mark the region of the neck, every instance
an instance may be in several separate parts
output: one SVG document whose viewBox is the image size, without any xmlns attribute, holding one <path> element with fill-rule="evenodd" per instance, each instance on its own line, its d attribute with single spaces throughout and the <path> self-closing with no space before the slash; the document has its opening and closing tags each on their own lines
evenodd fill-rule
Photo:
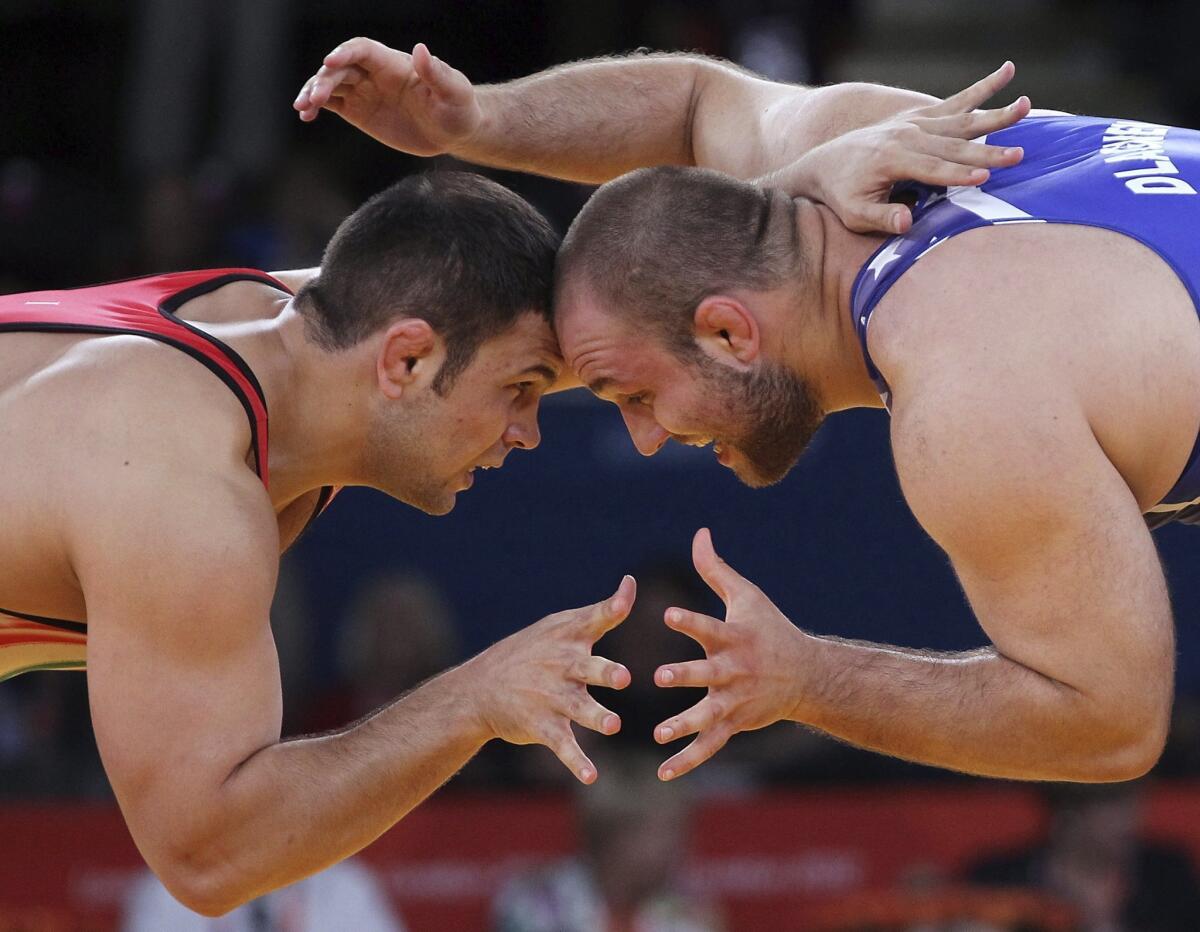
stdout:
<svg viewBox="0 0 1200 932">
<path fill-rule="evenodd" d="M 813 385 L 825 414 L 856 407 L 882 408 L 882 402 L 868 373 L 851 314 L 851 290 L 858 271 L 882 240 L 881 236 L 852 234 L 827 207 L 800 198 L 797 202 L 796 217 L 800 242 L 804 244 L 807 266 L 804 282 L 794 293 L 789 321 L 791 332 L 786 335 L 782 356 L 790 367 Z"/>
<path fill-rule="evenodd" d="M 263 387 L 269 413 L 269 449 L 270 495 L 275 506 L 280 509 L 300 496 L 325 485 L 364 484 L 362 464 L 369 417 L 364 400 L 370 393 L 361 383 L 368 373 L 357 347 L 338 352 L 325 351 L 306 338 L 304 320 L 289 300 L 278 313 L 250 334 L 230 341 L 249 363 Z"/>
</svg>

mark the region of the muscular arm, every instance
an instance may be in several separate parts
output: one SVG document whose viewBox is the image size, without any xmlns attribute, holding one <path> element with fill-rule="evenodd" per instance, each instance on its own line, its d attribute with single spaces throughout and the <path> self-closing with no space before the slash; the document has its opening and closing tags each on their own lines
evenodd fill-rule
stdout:
<svg viewBox="0 0 1200 932">
<path fill-rule="evenodd" d="M 808 724 L 862 747 L 919 762 L 983 775 L 1032 780 L 1108 781 L 1135 778 L 1153 766 L 1165 741 L 1173 692 L 1173 626 L 1163 573 L 1133 495 L 1098 445 L 1069 388 L 1025 363 L 1020 373 L 1007 372 L 1009 356 L 1001 350 L 993 363 L 964 351 L 957 365 L 931 347 L 922 371 L 936 370 L 939 378 L 917 387 L 896 383 L 893 440 L 897 470 L 912 510 L 950 558 L 991 646 L 970 652 L 942 654 L 819 636 L 798 630 L 763 593 L 718 559 L 703 534 L 697 539 L 695 564 L 728 606 L 725 622 L 684 611 L 667 622 L 705 645 L 707 660 L 659 668 L 657 683 L 709 687 L 705 699 L 655 731 L 659 742 L 698 732 L 697 740 L 661 766 L 665 779 L 686 772 L 716 752 L 732 734 L 786 719 Z"/>
<path fill-rule="evenodd" d="M 179 477 L 187 492 L 197 492 L 194 508 L 175 496 L 131 495 L 128 508 L 153 510 L 141 516 L 144 534 L 85 548 L 77 564 L 89 608 L 89 689 L 96 737 L 111 781 L 136 842 L 149 863 L 183 902 L 203 912 L 220 913 L 246 899 L 305 876 L 364 847 L 454 773 L 489 737 L 470 704 L 457 672 L 448 673 L 354 728 L 324 736 L 280 743 L 281 701 L 277 661 L 267 619 L 279 551 L 273 516 L 252 485 L 186 488 L 186 477 Z"/>
<path fill-rule="evenodd" d="M 893 431 L 897 469 L 914 514 L 949 555 L 991 647 L 963 654 L 936 655 L 819 638 L 812 642 L 815 669 L 823 671 L 799 705 L 796 717 L 863 746 L 911 759 L 983 774 L 1025 779 L 1108 780 L 1139 776 L 1155 762 L 1165 739 L 1173 687 L 1173 627 L 1164 578 L 1136 502 L 1071 402 L 1015 385 L 989 384 L 994 393 L 987 401 L 964 400 L 961 382 L 937 387 L 897 408 Z"/>
<path fill-rule="evenodd" d="M 219 914 L 259 894 L 299 879 L 363 848 L 419 803 L 492 738 L 549 744 L 579 778 L 590 783 L 596 772 L 576 744 L 567 719 L 610 733 L 620 724 L 586 694 L 584 682 L 623 686 L 629 675 L 617 665 L 590 656 L 590 643 L 622 618 L 632 598 L 631 586 L 601 606 L 550 617 L 500 643 L 461 667 L 443 674 L 352 727 L 324 735 L 280 741 L 280 676 L 268 621 L 279 544 L 274 516 L 257 480 L 247 472 L 220 479 L 181 470 L 140 469 L 135 462 L 89 515 L 76 544 L 75 566 L 87 597 L 89 621 L 89 691 L 97 743 L 122 810 L 143 856 L 177 898 L 200 913 Z"/>
<path fill-rule="evenodd" d="M 478 89 L 483 118 L 477 132 L 453 152 L 470 161 L 597 184 L 639 167 L 660 164 L 698 165 L 750 180 L 788 164 L 825 141 L 909 109 L 936 103 L 936 99 L 914 92 L 866 84 L 846 84 L 817 88 L 766 81 L 729 63 L 697 55 L 659 54 L 595 60 L 561 66 L 524 79 Z"/>
<path fill-rule="evenodd" d="M 365 38 L 355 38 L 333 50 L 293 103 L 303 119 L 312 120 L 325 107 L 387 145 L 418 155 L 448 153 L 476 163 L 592 183 L 603 182 L 635 168 L 664 164 L 697 165 L 776 185 L 791 193 L 825 200 L 852 229 L 872 229 L 891 218 L 863 207 L 861 201 L 884 202 L 892 182 L 907 178 L 935 184 L 978 184 L 987 178 L 986 168 L 1016 163 L 1021 153 L 964 141 L 1013 123 L 1027 112 L 1028 100 L 1013 110 L 972 113 L 1013 76 L 1010 64 L 943 104 L 923 94 L 868 84 L 845 84 L 816 89 L 767 81 L 725 62 L 693 54 L 659 54 L 600 59 L 565 65 L 505 84 L 474 88 L 466 77 L 418 44 L 410 55 Z M 844 134 L 905 113 L 901 124 L 861 139 L 841 140 Z M 828 144 L 839 148 L 822 159 L 819 151 Z"/>
</svg>

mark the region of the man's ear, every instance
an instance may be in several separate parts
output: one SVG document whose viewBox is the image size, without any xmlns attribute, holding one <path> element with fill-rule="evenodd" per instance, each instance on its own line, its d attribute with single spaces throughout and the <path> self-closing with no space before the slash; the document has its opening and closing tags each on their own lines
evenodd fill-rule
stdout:
<svg viewBox="0 0 1200 932">
<path fill-rule="evenodd" d="M 422 381 L 431 381 L 442 361 L 443 354 L 440 343 L 431 326 L 424 320 L 417 318 L 408 318 L 394 322 L 383 334 L 376 356 L 377 383 L 384 395 L 389 398 L 399 398 L 407 388 Z"/>
<path fill-rule="evenodd" d="M 744 365 L 750 364 L 757 358 L 760 348 L 760 331 L 754 315 L 742 302 L 728 295 L 716 294 L 704 298 L 697 307 L 694 316 L 696 338 L 702 349 L 714 358 L 732 360 Z"/>
</svg>

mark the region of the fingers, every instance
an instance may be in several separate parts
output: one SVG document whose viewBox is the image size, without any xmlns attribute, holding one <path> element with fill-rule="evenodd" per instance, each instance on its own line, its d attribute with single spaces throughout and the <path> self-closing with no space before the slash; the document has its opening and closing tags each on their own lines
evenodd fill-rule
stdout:
<svg viewBox="0 0 1200 932">
<path fill-rule="evenodd" d="M 369 73 L 388 67 L 399 69 L 398 74 L 410 67 L 410 56 L 376 41 L 363 37 L 356 37 L 338 46 L 324 58 L 322 66 L 302 87 L 292 105 L 306 121 L 314 119 L 320 108 L 326 104 L 334 89 L 343 85 L 356 83 Z"/>
<path fill-rule="evenodd" d="M 625 575 L 613 596 L 588 608 L 584 613 L 585 623 L 587 630 L 593 641 L 597 640 L 604 634 L 614 628 L 626 618 L 633 605 L 636 594 L 636 582 L 632 576 Z"/>
<path fill-rule="evenodd" d="M 602 657 L 589 656 L 577 662 L 573 671 L 574 679 L 584 684 L 617 689 L 624 689 L 631 683 L 631 674 L 625 666 Z"/>
<path fill-rule="evenodd" d="M 949 162 L 964 166 L 973 166 L 981 168 L 998 168 L 1013 165 L 1020 161 L 1023 151 L 1021 147 L 1008 147 L 992 145 L 936 135 L 925 135 L 920 144 L 926 153 Z"/>
<path fill-rule="evenodd" d="M 914 116 L 910 121 L 927 132 L 935 135 L 957 137 L 963 139 L 975 139 L 1011 126 L 1029 114 L 1031 103 L 1028 97 L 1021 96 L 1006 107 L 945 116 Z"/>
<path fill-rule="evenodd" d="M 595 766 L 581 749 L 569 725 L 564 721 L 561 728 L 543 742 L 573 775 L 584 784 L 590 784 L 596 779 L 597 773 Z"/>
<path fill-rule="evenodd" d="M 727 603 L 739 585 L 744 584 L 745 580 L 722 559 L 716 553 L 712 543 L 711 532 L 706 528 L 701 528 L 694 537 L 692 551 L 693 561 L 698 573 L 716 594 Z"/>
<path fill-rule="evenodd" d="M 725 684 L 728 680 L 724 671 L 717 662 L 709 660 L 698 660 L 660 666 L 655 673 L 655 684 L 661 687 L 706 687 Z"/>
<path fill-rule="evenodd" d="M 669 608 L 664 614 L 664 620 L 667 626 L 686 635 L 696 641 L 709 653 L 719 642 L 724 632 L 724 622 L 703 614 L 680 608 Z"/>
<path fill-rule="evenodd" d="M 604 735 L 611 735 L 620 731 L 621 721 L 619 716 L 596 701 L 587 690 L 581 687 L 563 710 L 566 717 L 584 727 Z"/>
<path fill-rule="evenodd" d="M 987 181 L 990 176 L 989 170 L 966 165 L 962 165 L 933 156 L 920 153 L 911 153 L 905 162 L 906 166 L 905 177 L 921 183 L 947 187 L 980 185 Z"/>
<path fill-rule="evenodd" d="M 310 120 L 315 118 L 320 109 L 328 104 L 331 97 L 337 95 L 341 96 L 368 76 L 367 71 L 356 65 L 350 65 L 340 68 L 334 68 L 324 65 L 305 83 L 292 105 L 299 112 L 302 119 Z"/>
<path fill-rule="evenodd" d="M 942 115 L 968 112 L 980 106 L 1006 86 L 1015 75 L 1015 67 L 1011 61 L 1006 61 L 1000 68 L 940 103 L 923 109 L 922 113 L 929 115 Z"/>
<path fill-rule="evenodd" d="M 660 780 L 668 781 L 688 773 L 717 753 L 728 741 L 730 732 L 719 728 L 705 732 L 680 752 L 670 758 L 659 767 L 658 775 Z"/>
<path fill-rule="evenodd" d="M 710 695 L 678 715 L 666 720 L 655 729 L 654 736 L 658 743 L 663 744 L 685 736 L 706 730 L 715 725 L 720 717 L 720 708 Z"/>
</svg>

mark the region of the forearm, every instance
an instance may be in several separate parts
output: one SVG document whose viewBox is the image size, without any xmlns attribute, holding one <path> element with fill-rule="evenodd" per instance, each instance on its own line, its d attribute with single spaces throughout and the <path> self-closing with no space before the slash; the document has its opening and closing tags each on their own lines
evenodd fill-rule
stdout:
<svg viewBox="0 0 1200 932">
<path fill-rule="evenodd" d="M 1095 782 L 1130 778 L 1140 771 L 1158 739 L 1151 728 L 1135 734 L 1120 716 L 1102 714 L 1095 702 L 1076 689 L 1011 660 L 990 648 L 959 654 L 937 654 L 821 637 L 811 639 L 812 677 L 806 680 L 805 698 L 792 718 L 859 746 L 914 761 L 982 775 L 1017 779 Z"/>
<path fill-rule="evenodd" d="M 191 861 L 188 872 L 202 888 L 198 898 L 210 912 L 222 912 L 257 895 L 286 885 L 359 851 L 397 822 L 461 768 L 488 739 L 462 683 L 462 667 L 437 678 L 356 725 L 339 732 L 278 743 L 261 750 L 244 761 L 196 814 L 201 833 L 189 841 Z"/>
<path fill-rule="evenodd" d="M 719 170 L 743 179 L 754 179 L 790 164 L 810 150 L 840 135 L 936 100 L 923 94 L 858 82 L 815 89 L 763 80 L 727 63 L 691 55 L 653 55 L 590 61 L 560 67 L 505 84 L 478 88 L 483 120 L 479 130 L 453 153 L 467 161 L 597 184 L 639 167 L 667 164 L 695 165 Z"/>
<path fill-rule="evenodd" d="M 697 55 L 650 55 L 615 59 L 599 59 L 557 67 L 522 79 L 478 88 L 478 99 L 484 116 L 478 131 L 452 154 L 471 162 L 583 182 L 600 183 L 641 166 L 660 164 L 691 164 L 691 111 L 698 73 L 709 65 Z"/>
</svg>

